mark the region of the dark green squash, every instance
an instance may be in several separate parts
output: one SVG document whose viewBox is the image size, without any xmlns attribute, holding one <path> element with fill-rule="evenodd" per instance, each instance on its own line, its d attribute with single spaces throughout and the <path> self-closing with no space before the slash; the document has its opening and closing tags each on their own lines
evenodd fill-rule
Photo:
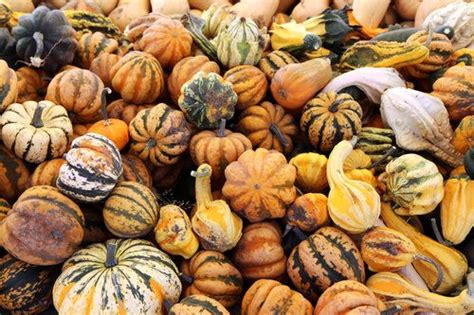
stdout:
<svg viewBox="0 0 474 315">
<path fill-rule="evenodd" d="M 17 60 L 15 47 L 16 43 L 15 40 L 10 33 L 10 31 L 6 28 L 1 27 L 3 28 L 0 28 L 0 59 L 1 59 L 7 62 L 9 67 L 12 68 L 16 65 L 16 60 Z"/>
<path fill-rule="evenodd" d="M 471 147 L 470 150 L 467 151 L 464 157 L 464 165 L 466 172 L 469 176 L 470 178 L 474 180 L 474 147 Z"/>
</svg>

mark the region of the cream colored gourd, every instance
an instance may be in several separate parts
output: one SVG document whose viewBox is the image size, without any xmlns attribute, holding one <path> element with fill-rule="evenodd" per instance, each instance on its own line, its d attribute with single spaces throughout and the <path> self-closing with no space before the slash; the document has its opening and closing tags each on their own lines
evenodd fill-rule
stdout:
<svg viewBox="0 0 474 315">
<path fill-rule="evenodd" d="M 442 161 L 452 166 L 458 166 L 463 163 L 462 156 L 454 147 L 451 143 L 453 135 L 453 131 L 449 121 L 448 113 L 444 105 L 441 100 L 428 94 L 411 89 L 400 87 L 387 89 L 382 95 L 380 112 L 385 125 L 389 126 L 394 131 L 397 144 L 400 148 L 410 151 L 421 151 L 426 150 Z"/>
<path fill-rule="evenodd" d="M 180 15 L 185 14 L 190 11 L 190 7 L 188 1 L 186 0 L 175 0 L 171 1 L 167 0 L 150 0 L 151 4 L 152 12 L 155 13 L 159 13 L 167 15 Z"/>
<path fill-rule="evenodd" d="M 367 27 L 374 28 L 378 27 L 380 23 L 383 19 L 386 13 L 391 1 L 389 0 L 354 0 L 352 6 L 353 10 L 353 14 L 355 18 L 362 26 Z"/>
<path fill-rule="evenodd" d="M 327 176 L 330 188 L 328 199 L 328 206 L 329 214 L 334 223 L 343 229 L 351 233 L 361 233 L 373 227 L 380 213 L 380 197 L 374 188 L 368 183 L 361 181 L 349 179 L 344 173 L 343 167 L 344 161 L 350 154 L 353 149 L 354 143 L 344 140 L 336 145 L 329 156 L 327 167 Z"/>
</svg>

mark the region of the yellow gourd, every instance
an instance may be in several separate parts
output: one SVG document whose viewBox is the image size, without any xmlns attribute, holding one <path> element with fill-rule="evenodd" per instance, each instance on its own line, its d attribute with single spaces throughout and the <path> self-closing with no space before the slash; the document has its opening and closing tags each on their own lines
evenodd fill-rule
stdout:
<svg viewBox="0 0 474 315">
<path fill-rule="evenodd" d="M 328 186 L 327 176 L 326 175 L 327 163 L 327 159 L 324 155 L 316 153 L 311 152 L 307 153 L 301 153 L 297 155 L 290 160 L 289 164 L 294 166 L 297 170 L 296 175 L 296 186 L 305 192 L 320 192 Z"/>
<path fill-rule="evenodd" d="M 368 168 L 372 165 L 372 161 L 370 157 L 360 149 L 354 149 L 346 159 L 344 162 L 343 167 L 345 175 L 350 179 L 355 180 L 363 181 L 367 183 L 376 188 L 378 183 L 376 178 L 374 175 L 374 170 Z"/>
</svg>

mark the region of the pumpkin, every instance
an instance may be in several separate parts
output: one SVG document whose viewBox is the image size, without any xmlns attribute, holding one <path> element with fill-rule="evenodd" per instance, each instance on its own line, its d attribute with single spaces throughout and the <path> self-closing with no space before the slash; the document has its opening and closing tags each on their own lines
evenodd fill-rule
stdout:
<svg viewBox="0 0 474 315">
<path fill-rule="evenodd" d="M 208 57 L 201 55 L 188 57 L 182 59 L 174 66 L 172 71 L 168 78 L 167 84 L 169 93 L 173 101 L 177 103 L 179 98 L 181 94 L 181 87 L 188 81 L 193 78 L 195 74 L 201 71 L 207 73 L 213 72 L 219 74 L 220 70 L 218 64 L 213 61 L 210 61 Z"/>
<path fill-rule="evenodd" d="M 286 207 L 296 199 L 296 189 L 294 185 L 296 174 L 296 169 L 292 166 L 287 164 L 285 156 L 278 152 L 260 148 L 255 151 L 251 150 L 246 151 L 239 157 L 237 161 L 232 162 L 225 170 L 225 175 L 226 181 L 222 189 L 223 196 L 230 202 L 232 209 L 253 223 L 262 221 L 267 219 L 280 218 L 284 217 L 286 212 Z"/>
<path fill-rule="evenodd" d="M 124 31 L 127 25 L 135 19 L 147 15 L 150 11 L 150 1 L 146 0 L 119 0 L 117 7 L 110 12 L 109 17 L 118 28 L 122 31 Z"/>
<path fill-rule="evenodd" d="M 16 314 L 33 314 L 40 313 L 47 309 L 52 301 L 52 290 L 57 272 L 57 268 L 48 266 L 35 266 L 17 259 L 8 254 L 0 258 L 0 267 L 2 271 L 0 278 L 0 304 L 3 310 Z"/>
<path fill-rule="evenodd" d="M 318 151 L 327 152 L 331 151 L 337 143 L 343 140 L 349 140 L 360 132 L 362 127 L 362 108 L 350 95 L 345 93 L 337 94 L 336 92 L 320 93 L 318 97 L 311 100 L 305 106 L 300 122 L 300 126 L 310 142 Z"/>
<path fill-rule="evenodd" d="M 344 280 L 334 284 L 325 291 L 320 297 L 314 311 L 314 315 L 337 314 L 355 314 L 376 315 L 380 314 L 379 307 L 379 301 L 373 292 L 363 284 L 353 280 Z"/>
<path fill-rule="evenodd" d="M 287 273 L 298 291 L 302 293 L 313 301 L 316 300 L 316 297 L 335 283 L 344 280 L 352 280 L 364 282 L 365 278 L 365 274 L 364 263 L 359 251 L 353 241 L 346 234 L 335 228 L 331 227 L 322 227 L 308 238 L 295 247 L 292 251 L 288 259 L 287 268 Z"/>
<path fill-rule="evenodd" d="M 203 34 L 208 38 L 215 38 L 218 34 L 228 23 L 234 19 L 236 14 L 232 9 L 231 5 L 225 2 L 223 3 L 216 2 L 204 11 L 202 13 L 201 17 L 204 21 Z"/>
<path fill-rule="evenodd" d="M 332 72 L 329 60 L 324 58 L 317 58 L 301 63 L 293 63 L 285 66 L 276 71 L 272 79 L 270 87 L 271 92 L 277 103 L 287 109 L 297 111 L 301 109 L 304 105 L 309 100 L 331 80 Z"/>
<path fill-rule="evenodd" d="M 60 169 L 63 164 L 67 161 L 61 158 L 55 158 L 57 159 L 48 160 L 43 162 L 37 166 L 31 176 L 30 182 L 30 186 L 46 185 L 55 187 L 57 179 L 58 178 Z"/>
<path fill-rule="evenodd" d="M 230 314 L 223 305 L 214 299 L 208 297 L 200 294 L 196 294 L 187 297 L 183 299 L 178 303 L 172 306 L 168 313 L 170 315 L 186 315 L 191 314 L 214 315 L 230 315 Z"/>
<path fill-rule="evenodd" d="M 111 68 L 109 73 L 112 86 L 115 91 L 119 93 L 124 100 L 136 104 L 144 104 L 153 102 L 163 93 L 164 85 L 164 75 L 160 63 L 150 54 L 142 52 L 130 52 L 124 56 Z"/>
<path fill-rule="evenodd" d="M 293 149 L 293 142 L 292 138 L 296 136 L 298 129 L 294 122 L 293 116 L 286 113 L 284 108 L 278 105 L 274 105 L 269 102 L 264 102 L 258 105 L 250 106 L 241 113 L 236 128 L 250 139 L 254 148 L 262 148 L 270 150 L 275 150 L 284 153 L 290 153 Z"/>
<path fill-rule="evenodd" d="M 267 55 L 266 55 L 261 58 L 258 64 L 258 66 L 260 69 L 266 76 L 268 80 L 272 80 L 276 72 L 281 68 L 289 64 L 299 63 L 297 62 L 299 61 L 288 52 L 279 50 L 269 52 Z"/>
<path fill-rule="evenodd" d="M 156 21 L 144 31 L 142 37 L 135 44 L 135 49 L 141 50 L 154 56 L 164 68 L 171 68 L 182 59 L 191 55 L 191 47 L 193 40 L 189 32 L 184 27 L 180 21 L 169 19 L 171 18 L 163 18 Z"/>
<path fill-rule="evenodd" d="M 89 127 L 93 125 L 91 124 L 87 124 L 74 124 L 73 127 L 73 140 L 77 138 L 78 137 L 85 135 L 88 131 Z"/>
<path fill-rule="evenodd" d="M 111 39 L 106 36 L 100 32 L 95 32 L 93 33 L 86 33 L 82 35 L 79 42 L 78 53 L 79 57 L 84 68 L 89 69 L 93 60 L 101 54 L 106 52 L 109 53 L 114 53 L 118 51 L 119 43 L 115 39 Z"/>
<path fill-rule="evenodd" d="M 19 20 L 17 25 L 12 30 L 12 34 L 17 42 L 16 47 L 16 53 L 20 59 L 36 68 L 43 68 L 48 72 L 53 73 L 63 66 L 72 63 L 78 44 L 75 38 L 75 32 L 69 23 L 64 13 L 58 10 L 51 10 L 44 6 L 40 6 L 30 14 L 23 15 Z"/>
<path fill-rule="evenodd" d="M 173 109 L 164 103 L 160 103 L 154 107 L 140 111 L 134 119 L 129 123 L 129 130 L 131 141 L 130 152 L 145 161 L 149 161 L 154 165 L 159 166 L 175 164 L 179 160 L 180 154 L 187 150 L 190 137 L 190 128 L 182 112 Z"/>
<path fill-rule="evenodd" d="M 143 105 L 138 105 L 126 102 L 122 98 L 114 101 L 107 105 L 107 115 L 111 118 L 119 119 L 123 121 L 128 125 L 134 119 L 141 110 L 152 108 L 152 107 L 156 105 L 149 104 Z"/>
<path fill-rule="evenodd" d="M 234 91 L 237 93 L 238 98 L 236 106 L 237 110 L 243 110 L 251 106 L 259 103 L 266 94 L 268 84 L 264 73 L 254 66 L 248 65 L 243 65 L 232 68 L 224 74 L 224 80 L 231 83 Z"/>
<path fill-rule="evenodd" d="M 0 222 L 4 220 L 7 215 L 7 214 L 11 208 L 10 204 L 4 199 L 2 198 L 0 198 Z"/>
<path fill-rule="evenodd" d="M 61 193 L 55 187 L 47 186 L 36 186 L 26 190 L 17 200 L 0 226 L 2 238 L 0 240 L 4 248 L 15 257 L 25 262 L 36 265 L 53 265 L 61 263 L 78 249 L 82 241 L 84 233 L 84 217 L 79 207 L 72 201 Z"/>
<path fill-rule="evenodd" d="M 151 188 L 153 180 L 149 170 L 145 164 L 141 159 L 134 155 L 130 154 L 122 154 L 121 157 L 123 169 L 122 179 L 125 181 L 137 182 Z"/>
<path fill-rule="evenodd" d="M 103 243 L 94 244 L 78 251 L 63 264 L 62 272 L 56 281 L 53 290 L 53 301 L 55 307 L 59 314 L 97 314 L 103 312 L 109 312 L 114 314 L 134 312 L 145 314 L 163 314 L 165 301 L 173 304 L 178 301 L 182 287 L 178 275 L 178 269 L 170 258 L 148 241 L 136 239 L 113 239 Z"/>
<path fill-rule="evenodd" d="M 113 237 L 111 233 L 107 229 L 104 222 L 100 207 L 84 207 L 83 205 L 82 209 L 84 216 L 85 220 L 84 231 L 83 245 L 94 244 L 94 243 L 105 242 Z"/>
<path fill-rule="evenodd" d="M 309 315 L 313 314 L 313 308 L 310 302 L 302 295 L 298 292 L 293 290 L 277 281 L 268 279 L 262 279 L 253 283 L 251 287 L 246 292 L 242 301 L 242 315 L 260 315 L 269 314 L 277 312 L 280 314 L 300 314 Z"/>
<path fill-rule="evenodd" d="M 326 188 L 328 184 L 326 173 L 327 158 L 324 155 L 311 152 L 306 153 L 301 153 L 297 155 L 290 160 L 289 164 L 294 166 L 296 169 L 296 178 L 295 183 L 298 188 L 305 192 L 320 192 Z"/>
<path fill-rule="evenodd" d="M 451 67 L 446 71 L 442 77 L 435 81 L 431 95 L 440 98 L 448 111 L 450 120 L 455 121 L 460 121 L 466 116 L 474 114 L 474 110 L 472 106 L 474 99 L 474 93 L 472 89 L 474 78 L 474 66 L 465 66 L 457 65 L 452 67 Z"/>
<path fill-rule="evenodd" d="M 116 146 L 108 139 L 101 135 L 93 133 L 88 133 L 83 136 L 77 138 L 71 143 L 71 148 L 64 157 L 67 162 L 60 169 L 59 176 L 57 180 L 56 185 L 63 193 L 78 200 L 85 202 L 96 202 L 104 199 L 111 193 L 123 171 L 120 153 Z"/>
<path fill-rule="evenodd" d="M 191 259 L 183 262 L 180 269 L 183 274 L 189 277 L 190 282 L 183 292 L 185 297 L 197 294 L 201 294 L 214 299 L 226 307 L 230 307 L 236 304 L 240 301 L 243 290 L 243 280 L 239 271 L 224 254 L 214 251 L 198 251 Z"/>
<path fill-rule="evenodd" d="M 17 103 L 23 103 L 27 101 L 39 101 L 44 95 L 46 91 L 47 83 L 43 78 L 40 72 L 29 67 L 20 67 L 16 72 L 18 80 L 18 94 Z"/>
<path fill-rule="evenodd" d="M 121 57 L 115 54 L 110 53 L 106 52 L 102 52 L 96 57 L 91 61 L 89 69 L 91 71 L 94 73 L 101 79 L 105 86 L 111 87 L 111 82 L 110 71 L 113 66 L 118 63 Z"/>
<path fill-rule="evenodd" d="M 286 218 L 288 225 L 296 227 L 305 232 L 313 233 L 319 228 L 328 224 L 329 222 L 329 216 L 327 206 L 328 199 L 325 195 L 318 193 L 307 193 L 298 197 L 288 209 L 286 216 Z"/>
<path fill-rule="evenodd" d="M 234 256 L 233 261 L 240 272 L 245 279 L 277 279 L 285 274 L 286 268 L 286 257 L 283 248 L 281 244 L 282 238 L 281 232 L 278 226 L 275 222 L 262 222 L 251 224 L 246 226 L 240 239 L 234 251 Z"/>
<path fill-rule="evenodd" d="M 474 147 L 474 115 L 470 115 L 463 118 L 455 130 L 453 138 L 451 142 L 457 151 L 464 154 L 468 151 L 470 147 Z"/>
<path fill-rule="evenodd" d="M 159 246 L 166 252 L 173 255 L 179 255 L 186 259 L 190 259 L 195 254 L 199 247 L 199 241 L 192 229 L 191 222 L 185 211 L 178 206 L 174 205 L 166 205 L 160 209 L 158 222 L 154 230 L 155 232 L 155 238 Z"/>
<path fill-rule="evenodd" d="M 28 181 L 30 173 L 23 161 L 15 156 L 12 152 L 2 145 L 0 145 L 0 195 L 4 198 L 9 201 L 15 201 L 18 196 L 28 187 Z"/>
<path fill-rule="evenodd" d="M 45 98 L 49 101 L 64 106 L 74 120 L 86 122 L 91 122 L 96 120 L 100 117 L 101 97 L 104 89 L 104 85 L 98 76 L 91 71 L 77 68 L 58 73 L 53 79 L 48 86 L 47 93 Z"/>
<path fill-rule="evenodd" d="M 143 35 L 143 32 L 151 26 L 155 22 L 163 18 L 168 19 L 169 17 L 163 14 L 152 12 L 148 14 L 137 18 L 132 21 L 126 28 L 124 33 L 126 37 L 130 43 L 134 43 L 140 40 Z"/>
<path fill-rule="evenodd" d="M 195 190 L 197 209 L 192 218 L 192 225 L 194 232 L 198 235 L 201 244 L 204 249 L 211 250 L 217 250 L 221 252 L 229 250 L 235 246 L 241 237 L 242 233 L 242 220 L 236 214 L 232 212 L 228 204 L 223 200 L 213 200 L 213 196 L 211 190 L 211 183 L 212 169 L 210 165 L 206 164 L 201 164 L 196 172 L 191 173 L 192 176 L 196 177 Z"/>
<path fill-rule="evenodd" d="M 233 91 L 232 84 L 225 81 L 222 77 L 215 73 L 206 73 L 201 71 L 196 74 L 187 82 L 181 87 L 181 94 L 178 101 L 179 106 L 186 115 L 189 120 L 199 128 L 204 129 L 217 128 L 222 118 L 229 120 L 234 116 L 234 108 L 237 102 L 238 98 L 237 94 Z"/>
<path fill-rule="evenodd" d="M 192 137 L 189 146 L 190 155 L 196 165 L 200 165 L 204 163 L 211 165 L 213 172 L 213 179 L 216 180 L 223 177 L 225 168 L 232 162 L 237 160 L 242 153 L 252 148 L 252 144 L 249 139 L 242 134 L 233 132 L 229 130 L 225 129 L 225 119 L 218 130 L 212 131 L 205 130 L 198 133 Z"/>
<path fill-rule="evenodd" d="M 4 27 L 0 27 L 0 59 L 8 64 L 9 67 L 15 67 L 16 61 L 17 63 L 16 48 L 16 42 L 12 35 L 11 34 L 8 28 Z"/>
<path fill-rule="evenodd" d="M 3 92 L 0 96 L 0 114 L 12 103 L 16 102 L 18 93 L 17 84 L 18 80 L 14 70 L 10 69 L 7 64 L 4 60 L 0 60 L 0 87 Z"/>
</svg>

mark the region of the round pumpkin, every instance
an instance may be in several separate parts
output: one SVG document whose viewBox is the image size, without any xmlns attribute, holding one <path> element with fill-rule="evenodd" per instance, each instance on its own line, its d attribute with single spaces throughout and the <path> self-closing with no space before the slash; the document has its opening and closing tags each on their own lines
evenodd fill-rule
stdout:
<svg viewBox="0 0 474 315">
<path fill-rule="evenodd" d="M 74 120 L 85 122 L 92 122 L 98 120 L 100 116 L 101 98 L 104 89 L 104 85 L 98 76 L 92 72 L 88 70 L 76 68 L 64 71 L 56 75 L 50 83 L 47 90 L 46 99 L 54 103 L 64 106 Z"/>
<path fill-rule="evenodd" d="M 18 92 L 17 87 L 18 80 L 14 70 L 10 69 L 7 64 L 4 60 L 0 60 L 0 88 L 2 92 L 0 95 L 0 113 L 2 113 L 10 104 L 14 103 L 17 99 Z"/>
<path fill-rule="evenodd" d="M 173 109 L 164 103 L 161 103 L 151 108 L 140 111 L 134 119 L 130 122 L 129 129 L 131 139 L 130 152 L 145 161 L 148 161 L 157 166 L 170 165 L 174 164 L 178 161 L 181 154 L 188 149 L 190 134 L 190 128 L 182 112 Z"/>
<path fill-rule="evenodd" d="M 344 280 L 353 280 L 361 282 L 365 282 L 365 267 L 360 253 L 357 247 L 348 235 L 333 227 L 323 227 L 293 249 L 288 259 L 287 268 L 287 272 L 292 282 L 298 290 L 313 301 L 317 300 L 317 296 L 323 292 L 335 283 Z"/>
<path fill-rule="evenodd" d="M 136 239 L 115 239 L 102 243 L 94 244 L 78 251 L 64 263 L 61 274 L 56 281 L 53 290 L 53 299 L 54 305 L 59 314 L 75 314 L 80 315 L 109 313 L 114 314 L 119 314 L 124 312 L 128 314 L 165 314 L 165 302 L 173 304 L 177 302 L 181 293 L 182 286 L 178 276 L 178 269 L 170 258 L 148 241 Z"/>
<path fill-rule="evenodd" d="M 293 204 L 288 209 L 286 218 L 289 225 L 297 227 L 303 231 L 313 233 L 319 228 L 329 223 L 329 216 L 327 206 L 327 198 L 325 195 L 317 193 L 307 193 L 296 198 Z"/>
<path fill-rule="evenodd" d="M 244 228 L 242 236 L 236 246 L 233 260 L 236 266 L 244 278 L 249 279 L 277 279 L 284 275 L 286 270 L 286 257 L 281 243 L 282 241 L 281 232 L 278 226 L 275 222 L 262 222 L 248 225 Z"/>
<path fill-rule="evenodd" d="M 162 67 L 167 68 L 171 68 L 182 59 L 191 55 L 191 48 L 193 41 L 190 33 L 184 27 L 180 21 L 169 18 L 160 18 L 144 31 L 142 37 L 135 44 L 135 49 L 143 51 L 152 55 L 159 61 Z"/>
<path fill-rule="evenodd" d="M 35 266 L 17 259 L 8 254 L 0 258 L 0 270 L 2 270 L 0 277 L 0 305 L 3 310 L 16 314 L 35 314 L 40 313 L 47 309 L 52 302 L 52 290 L 55 279 L 58 273 L 58 268 L 49 266 Z"/>
<path fill-rule="evenodd" d="M 184 292 L 184 296 L 189 296 L 197 294 L 201 294 L 214 299 L 226 307 L 231 307 L 240 301 L 243 290 L 243 282 L 242 277 L 239 271 L 226 256 L 219 252 L 213 251 L 199 251 L 189 260 L 184 261 L 180 269 L 183 274 L 189 277 L 190 282 Z"/>
<path fill-rule="evenodd" d="M 134 238 L 143 236 L 149 233 L 155 226 L 158 220 L 159 212 L 159 205 L 152 191 L 148 187 L 136 182 L 122 181 L 113 190 L 105 202 L 103 210 L 103 215 L 105 224 L 110 232 L 118 237 L 127 238 Z"/>
<path fill-rule="evenodd" d="M 349 140 L 360 132 L 362 127 L 362 107 L 348 94 L 337 94 L 336 92 L 320 93 L 316 98 L 309 101 L 306 105 L 300 121 L 300 127 L 314 148 L 323 152 L 329 152 L 338 143 L 343 140 Z"/>
<path fill-rule="evenodd" d="M 468 148 L 474 147 L 474 115 L 470 115 L 463 118 L 459 124 L 455 129 L 453 138 L 451 142 L 458 152 L 464 154 L 470 149 Z"/>
<path fill-rule="evenodd" d="M 61 158 L 49 160 L 43 162 L 36 167 L 31 177 L 30 182 L 30 186 L 46 185 L 55 187 L 57 179 L 58 178 L 60 169 L 63 164 L 67 161 Z"/>
<path fill-rule="evenodd" d="M 11 208 L 11 207 L 7 200 L 0 198 L 0 222 L 4 220 L 2 219 L 5 219 L 8 213 Z"/>
<path fill-rule="evenodd" d="M 101 135 L 93 133 L 88 133 L 83 136 L 76 138 L 72 143 L 71 148 L 64 157 L 67 162 L 61 167 L 58 179 L 56 183 L 57 187 L 65 194 L 78 200 L 85 202 L 96 202 L 104 199 L 111 193 L 123 171 L 120 153 L 116 146 L 108 139 Z"/>
<path fill-rule="evenodd" d="M 299 63 L 297 62 L 299 61 L 288 52 L 280 50 L 276 50 L 269 53 L 261 58 L 258 64 L 258 66 L 260 69 L 266 76 L 268 80 L 271 80 L 277 71 L 281 68 L 289 64 Z"/>
<path fill-rule="evenodd" d="M 209 315 L 230 315 L 230 314 L 223 305 L 214 299 L 208 297 L 204 295 L 196 294 L 187 297 L 183 299 L 178 303 L 172 306 L 167 315 L 188 315 L 192 314 Z"/>
<path fill-rule="evenodd" d="M 122 99 L 118 99 L 110 103 L 107 107 L 107 113 L 109 117 L 122 120 L 128 124 L 134 119 L 141 110 L 147 109 L 155 106 L 151 104 L 143 105 L 138 105 L 126 102 Z"/>
<path fill-rule="evenodd" d="M 15 201 L 18 196 L 28 187 L 28 180 L 30 175 L 29 171 L 23 161 L 18 158 L 9 150 L 2 145 L 0 145 L 0 196 L 1 196 L 9 201 Z"/>
<path fill-rule="evenodd" d="M 313 308 L 311 304 L 303 295 L 298 292 L 293 290 L 277 281 L 268 279 L 261 279 L 252 284 L 252 285 L 246 292 L 242 301 L 241 314 L 244 315 L 258 315 L 273 314 L 277 310 L 278 314 L 285 315 L 296 314 L 313 315 Z"/>
<path fill-rule="evenodd" d="M 109 38 L 100 32 L 96 32 L 92 33 L 86 33 L 82 35 L 79 42 L 78 53 L 83 68 L 88 69 L 90 68 L 92 61 L 102 53 L 106 52 L 111 53 L 117 52 L 119 46 L 118 42 L 114 39 Z"/>
<path fill-rule="evenodd" d="M 283 153 L 290 153 L 293 149 L 293 143 L 292 138 L 297 134 L 298 129 L 294 122 L 293 116 L 285 112 L 284 108 L 278 105 L 274 105 L 269 102 L 263 102 L 262 104 L 249 107 L 241 113 L 236 128 L 250 139 L 254 148 L 264 148 L 270 150 L 276 150 Z"/>
<path fill-rule="evenodd" d="M 225 170 L 226 181 L 222 189 L 223 195 L 230 203 L 233 210 L 253 223 L 262 221 L 266 219 L 281 218 L 285 216 L 286 211 L 286 207 L 294 201 L 296 197 L 296 189 L 294 185 L 296 174 L 296 169 L 292 166 L 287 164 L 285 156 L 278 152 L 260 148 L 255 151 L 251 150 L 246 151 L 239 157 L 237 161 L 232 162 Z"/>
<path fill-rule="evenodd" d="M 89 70 L 96 74 L 102 81 L 104 85 L 110 87 L 112 86 L 111 81 L 110 71 L 114 65 L 118 63 L 121 57 L 115 54 L 106 52 L 103 52 L 100 54 L 91 61 L 89 68 Z"/>
<path fill-rule="evenodd" d="M 232 84 L 233 89 L 237 94 L 238 98 L 236 106 L 237 110 L 244 110 L 250 106 L 258 104 L 266 94 L 268 83 L 264 73 L 255 66 L 247 65 L 241 65 L 228 70 L 224 75 L 223 79 Z"/>
<path fill-rule="evenodd" d="M 150 172 L 143 161 L 135 155 L 129 154 L 123 154 L 121 155 L 123 170 L 122 176 L 120 180 L 127 181 L 137 182 L 151 188 L 153 181 Z"/>
<path fill-rule="evenodd" d="M 144 31 L 150 27 L 153 23 L 161 19 L 169 19 L 169 16 L 159 13 L 152 12 L 144 16 L 139 17 L 133 20 L 127 27 L 125 31 L 125 35 L 130 43 L 134 43 L 140 40 L 143 35 Z"/>
<path fill-rule="evenodd" d="M 18 87 L 18 94 L 17 103 L 23 103 L 27 101 L 38 101 L 43 98 L 46 91 L 47 83 L 43 78 L 40 72 L 29 67 L 20 67 L 16 72 L 18 80 L 17 89 Z"/>
<path fill-rule="evenodd" d="M 124 100 L 136 104 L 145 104 L 154 102 L 163 92 L 164 86 L 164 75 L 160 63 L 151 55 L 147 53 L 134 51 L 127 54 L 120 59 L 110 70 L 110 77 L 112 86 L 115 91 L 119 93 Z"/>
<path fill-rule="evenodd" d="M 106 241 L 114 237 L 110 232 L 109 232 L 104 223 L 103 217 L 101 211 L 102 210 L 101 205 L 97 206 L 87 206 L 81 205 L 83 213 L 85 219 L 83 245 L 93 244 Z"/>
<path fill-rule="evenodd" d="M 26 190 L 17 200 L 0 226 L 1 243 L 8 252 L 17 258 L 28 263 L 38 265 L 53 265 L 61 263 L 78 249 L 84 236 L 84 217 L 79 207 L 71 200 L 62 194 L 55 187 L 47 186 L 36 186 Z"/>
<path fill-rule="evenodd" d="M 0 118 L 0 125 L 2 129 L 2 140 L 5 146 L 25 161 L 38 164 L 44 161 L 62 156 L 65 152 L 72 138 L 72 124 L 65 108 L 48 101 L 41 101 L 38 103 L 34 101 L 28 101 L 23 104 L 16 103 L 9 106 Z"/>
<path fill-rule="evenodd" d="M 328 186 L 328 182 L 326 173 L 327 159 L 325 155 L 311 152 L 306 153 L 301 153 L 297 155 L 290 160 L 289 164 L 294 166 L 296 169 L 296 186 L 304 192 L 310 192 L 314 193 L 323 191 Z"/>
</svg>

